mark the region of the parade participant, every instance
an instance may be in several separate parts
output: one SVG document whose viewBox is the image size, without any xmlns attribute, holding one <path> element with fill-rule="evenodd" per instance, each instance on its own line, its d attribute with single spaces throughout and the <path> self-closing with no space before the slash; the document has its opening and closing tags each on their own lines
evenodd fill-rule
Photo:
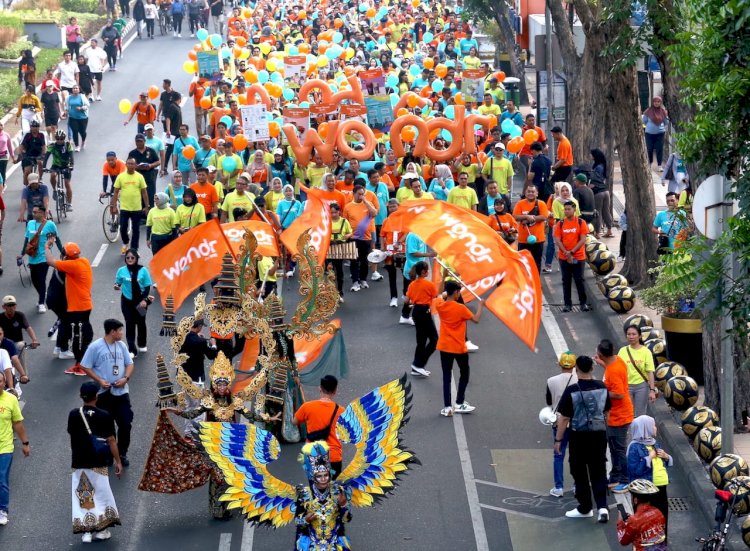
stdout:
<svg viewBox="0 0 750 551">
<path fill-rule="evenodd" d="M 478 198 L 475 189 L 469 187 L 469 175 L 465 172 L 460 172 L 458 176 L 458 186 L 451 189 L 448 195 L 447 202 L 471 210 L 477 210 L 478 202 Z"/>
<path fill-rule="evenodd" d="M 114 184 L 118 175 L 127 170 L 126 164 L 123 160 L 119 159 L 114 151 L 110 151 L 106 153 L 106 159 L 102 167 L 102 193 L 100 193 L 100 198 L 104 198 L 109 193 L 114 193 Z M 111 182 L 111 186 L 108 185 L 108 181 Z"/>
<path fill-rule="evenodd" d="M 178 233 L 182 234 L 199 225 L 206 221 L 205 210 L 202 204 L 198 202 L 194 189 L 186 188 L 182 197 L 182 204 L 178 206 L 176 210 L 178 225 Z"/>
<path fill-rule="evenodd" d="M 375 229 L 375 218 L 378 208 L 377 199 L 372 203 L 365 198 L 365 188 L 361 185 L 355 185 L 353 192 L 353 200 L 346 205 L 343 211 L 343 215 L 349 222 L 353 230 L 353 238 L 356 244 L 358 256 L 356 260 L 351 261 L 351 275 L 353 283 L 350 290 L 354 292 L 369 288 L 367 277 L 369 267 L 367 257 L 371 249 L 372 233 Z"/>
<path fill-rule="evenodd" d="M 36 207 L 44 208 L 47 212 L 49 208 L 49 196 L 48 187 L 40 182 L 39 174 L 34 173 L 29 175 L 29 185 L 24 188 L 21 193 L 20 209 L 19 213 L 18 222 L 25 222 L 33 219 L 33 209 Z"/>
<path fill-rule="evenodd" d="M 136 164 L 135 169 L 138 173 L 142 175 L 146 184 L 147 194 L 147 201 L 143 204 L 144 215 L 153 204 L 153 197 L 156 191 L 156 183 L 159 167 L 162 161 L 156 151 L 151 148 L 146 146 L 146 139 L 145 135 L 140 133 L 135 136 L 135 145 L 137 146 L 128 153 L 128 159 L 134 159 Z M 169 162 L 165 158 L 165 163 Z"/>
<path fill-rule="evenodd" d="M 73 196 L 71 182 L 71 175 L 74 163 L 73 147 L 67 139 L 66 133 L 62 130 L 57 130 L 54 135 L 54 143 L 47 150 L 43 164 L 46 165 L 48 159 L 52 156 L 52 171 L 50 175 L 50 184 L 54 190 L 57 186 L 57 180 L 58 174 L 54 169 L 59 169 L 61 177 L 63 177 L 66 190 L 66 211 L 69 212 L 73 211 L 72 202 Z"/>
<path fill-rule="evenodd" d="M 183 154 L 183 150 L 188 147 L 192 148 L 194 157 L 200 148 L 198 140 L 193 136 L 189 135 L 189 126 L 186 124 L 181 124 L 178 130 L 179 134 L 175 139 L 173 147 L 172 166 L 172 170 L 178 170 L 182 173 L 184 182 L 191 182 L 191 175 L 193 168 L 193 160 L 188 158 Z"/>
<path fill-rule="evenodd" d="M 156 206 L 148 211 L 146 225 L 146 230 L 147 246 L 151 248 L 153 255 L 156 255 L 161 249 L 167 245 L 177 237 L 176 229 L 178 225 L 178 218 L 175 211 L 170 207 L 169 198 L 166 193 L 159 192 L 155 194 L 154 201 Z"/>
<path fill-rule="evenodd" d="M 631 494 L 634 513 L 623 519 L 622 513 L 618 513 L 617 532 L 618 541 L 624 546 L 632 543 L 634 551 L 667 551 L 666 534 L 666 520 L 661 512 L 651 504 L 659 490 L 652 482 L 642 479 L 636 479 L 628 485 L 628 490 Z"/>
<path fill-rule="evenodd" d="M 24 94 L 20 96 L 16 113 L 16 124 L 20 124 L 23 134 L 27 134 L 30 130 L 31 122 L 39 122 L 42 112 L 42 105 L 35 93 L 35 85 L 27 85 Z"/>
<path fill-rule="evenodd" d="M 10 472 L 13 458 L 14 446 L 14 432 L 22 445 L 22 452 L 25 457 L 29 456 L 31 451 L 30 444 L 23 422 L 23 418 L 17 397 L 6 390 L 12 387 L 12 382 L 6 382 L 6 371 L 0 371 L 0 526 L 6 526 L 9 521 L 10 489 Z"/>
<path fill-rule="evenodd" d="M 195 192 L 198 202 L 204 207 L 206 219 L 209 220 L 218 215 L 219 207 L 219 198 L 215 187 L 208 182 L 208 168 L 202 167 L 196 170 L 197 182 L 192 184 L 190 188 Z"/>
<path fill-rule="evenodd" d="M 628 344 L 619 350 L 618 355 L 626 364 L 628 369 L 628 380 L 630 397 L 633 405 L 635 418 L 646 414 L 648 402 L 654 402 L 658 395 L 655 387 L 654 376 L 655 369 L 653 355 L 650 350 L 641 344 L 641 329 L 636 326 L 628 326 L 625 330 L 626 339 Z"/>
<path fill-rule="evenodd" d="M 525 198 L 517 202 L 513 210 L 513 216 L 519 223 L 519 232 L 518 236 L 519 250 L 528 250 L 531 254 L 539 271 L 541 272 L 542 256 L 545 239 L 545 232 L 544 223 L 548 217 L 548 211 L 546 205 L 537 198 L 538 192 L 536 186 L 528 186 L 525 191 Z"/>
<path fill-rule="evenodd" d="M 330 203 L 331 217 L 331 245 L 345 243 L 351 239 L 353 231 L 349 221 L 341 216 L 341 208 L 337 202 Z M 336 286 L 339 293 L 339 298 L 340 302 L 344 302 L 343 295 L 344 274 L 343 269 L 344 259 L 338 258 L 327 259 L 328 264 L 332 266 L 336 280 Z"/>
<path fill-rule="evenodd" d="M 432 194 L 435 199 L 447 201 L 449 192 L 456 186 L 449 166 L 445 164 L 439 164 L 435 166 L 433 178 L 427 192 Z"/>
<path fill-rule="evenodd" d="M 54 222 L 48 219 L 46 209 L 42 206 L 34 206 L 32 212 L 32 218 L 27 224 L 21 252 L 17 257 L 17 263 L 22 262 L 23 255 L 28 256 L 29 269 L 32 283 L 38 295 L 37 306 L 38 313 L 45 313 L 47 309 L 45 304 L 47 284 L 48 266 L 45 257 L 45 247 L 48 242 L 54 243 L 62 254 L 63 249 L 58 230 Z"/>
<path fill-rule="evenodd" d="M 145 132 L 145 126 L 148 124 L 153 124 L 156 119 L 156 110 L 149 100 L 147 92 L 141 92 L 139 95 L 139 101 L 133 104 L 128 118 L 124 121 L 124 125 L 128 125 L 135 115 L 137 122 L 137 133 L 141 134 Z"/>
<path fill-rule="evenodd" d="M 124 330 L 123 323 L 115 319 L 106 319 L 103 325 L 105 336 L 91 343 L 80 364 L 86 374 L 98 384 L 100 388 L 97 392 L 98 406 L 111 415 L 117 426 L 117 447 L 122 465 L 127 468 L 130 464 L 127 455 L 130 444 L 130 436 L 133 418 L 133 412 L 130 401 L 128 383 L 134 371 L 134 364 L 126 346 L 122 341 Z"/>
<path fill-rule="evenodd" d="M 557 427 L 560 417 L 558 410 L 561 397 L 569 385 L 577 383 L 577 377 L 575 369 L 576 357 L 572 352 L 568 351 L 561 354 L 558 363 L 562 372 L 547 379 L 546 392 L 546 403 L 555 415 L 555 421 L 552 427 L 553 442 L 557 440 Z M 564 496 L 564 459 L 569 440 L 570 432 L 568 427 L 563 433 L 560 443 L 559 450 L 553 443 L 553 476 L 555 486 L 549 491 L 550 495 L 560 498 Z"/>
<path fill-rule="evenodd" d="M 424 260 L 415 264 L 411 270 L 410 276 L 411 282 L 405 294 L 405 303 L 412 305 L 412 318 L 414 322 L 416 331 L 416 346 L 413 361 L 411 365 L 411 374 L 426 377 L 430 376 L 430 372 L 425 367 L 430 357 L 437 347 L 438 335 L 432 316 L 431 309 L 432 302 L 438 295 L 437 287 L 427 278 L 429 271 L 429 266 Z"/>
<path fill-rule="evenodd" d="M 70 93 L 67 97 L 66 102 L 66 109 L 69 129 L 71 130 L 76 152 L 84 150 L 87 134 L 89 103 L 88 98 L 81 92 L 80 85 L 76 84 L 70 89 Z M 79 136 L 80 138 L 80 146 L 79 143 Z"/>
<path fill-rule="evenodd" d="M 387 256 L 384 262 L 384 267 L 388 274 L 390 297 L 389 307 L 398 308 L 397 269 L 403 267 L 405 259 L 405 250 L 404 235 L 397 232 L 389 232 L 381 231 L 381 242 L 383 249 Z M 387 205 L 387 211 L 389 216 L 398 209 L 398 204 L 397 199 L 393 198 L 388 200 Z"/>
<path fill-rule="evenodd" d="M 32 120 L 29 124 L 30 131 L 24 135 L 15 153 L 16 159 L 20 158 L 24 176 L 23 180 L 26 187 L 29 183 L 29 178 L 33 165 L 37 164 L 37 173 L 36 178 L 39 178 L 38 174 L 41 174 L 43 169 L 43 160 L 47 147 L 45 134 L 40 131 L 40 123 L 36 120 Z"/>
<path fill-rule="evenodd" d="M 43 106 L 44 112 L 44 123 L 48 136 L 50 139 L 54 136 L 63 111 L 60 95 L 57 91 L 53 80 L 49 80 L 44 83 L 44 90 L 41 95 L 40 100 Z"/>
<path fill-rule="evenodd" d="M 160 176 L 165 176 L 167 172 L 166 170 L 165 155 L 165 146 L 163 140 L 155 135 L 154 123 L 149 123 L 144 126 L 144 132 L 146 140 L 146 147 L 155 151 L 160 158 L 159 173 Z"/>
<path fill-rule="evenodd" d="M 15 297 L 11 295 L 6 295 L 2 300 L 3 314 L 0 314 L 0 328 L 5 336 L 11 340 L 16 346 L 19 352 L 19 360 L 23 368 L 22 373 L 26 373 L 25 349 L 27 344 L 24 340 L 23 335 L 24 329 L 31 340 L 29 347 L 33 349 L 38 348 L 39 343 L 34 330 L 29 323 L 25 314 L 17 310 L 17 305 Z M 21 383 L 28 383 L 28 378 L 25 374 L 21 376 Z M 25 377 L 26 381 L 22 381 Z"/>
<path fill-rule="evenodd" d="M 537 134 L 537 140 L 531 144 L 524 142 L 524 146 L 519 153 L 519 160 L 526 170 L 528 172 L 534 157 L 532 153 L 532 147 L 535 143 L 539 143 L 542 147 L 541 152 L 546 152 L 548 149 L 547 139 L 543 129 L 536 125 L 536 119 L 534 113 L 528 113 L 525 118 L 525 123 L 522 129 L 523 136 L 528 130 L 534 130 Z M 544 189 L 543 187 L 536 184 L 540 191 Z"/>
<path fill-rule="evenodd" d="M 566 181 L 568 177 L 571 173 L 574 162 L 572 146 L 569 140 L 563 133 L 561 127 L 555 125 L 551 130 L 554 139 L 558 144 L 556 160 L 552 166 L 553 174 L 551 178 L 551 183 Z"/>
<path fill-rule="evenodd" d="M 0 122 L 0 181 L 2 184 L 2 189 L 7 188 L 6 178 L 7 162 L 15 163 L 14 147 L 13 140 L 7 131 L 4 130 L 4 126 L 2 122 Z"/>
<path fill-rule="evenodd" d="M 115 438 L 115 430 L 113 420 L 109 413 L 97 407 L 97 398 L 100 388 L 97 383 L 88 381 L 80 386 L 80 396 L 83 402 L 83 406 L 70 411 L 67 424 L 72 455 L 73 533 L 80 534 L 83 543 L 108 540 L 111 536 L 108 527 L 120 525 L 119 513 L 109 483 L 109 464 L 114 461 L 116 477 L 121 478 L 123 467 Z"/>
<path fill-rule="evenodd" d="M 204 358 L 214 360 L 218 353 L 215 338 L 206 339 L 201 333 L 205 325 L 204 319 L 197 319 L 193 323 L 180 348 L 179 353 L 188 355 L 181 368 L 188 374 L 197 387 L 203 389 L 206 381 Z M 193 421 L 185 418 L 185 437 L 192 439 L 196 433 Z M 185 394 L 187 409 L 192 409 L 200 406 L 199 401 L 188 394 Z M 198 420 L 203 420 L 199 415 Z"/>
<path fill-rule="evenodd" d="M 146 319 L 147 309 L 152 301 L 149 295 L 153 283 L 148 268 L 139 264 L 139 256 L 137 251 L 129 248 L 124 257 L 125 265 L 119 268 L 115 275 L 114 291 L 121 291 L 121 309 L 125 322 L 126 343 L 129 351 L 133 358 L 140 352 L 147 353 L 147 330 Z"/>
<path fill-rule="evenodd" d="M 529 146 L 529 153 L 531 157 L 527 169 L 527 173 L 522 194 L 525 194 L 525 190 L 528 185 L 535 185 L 539 191 L 539 198 L 546 202 L 554 192 L 554 184 L 551 182 L 550 177 L 552 162 L 547 155 L 543 153 L 544 148 L 539 141 Z"/>
<path fill-rule="evenodd" d="M 97 38 L 92 38 L 89 42 L 89 47 L 84 54 L 86 62 L 89 67 L 93 81 L 95 84 L 95 101 L 102 101 L 101 95 L 104 66 L 107 60 L 107 55 L 103 48 L 99 47 Z"/>
<path fill-rule="evenodd" d="M 174 209 L 176 209 L 183 204 L 183 196 L 186 190 L 188 189 L 182 178 L 182 173 L 178 171 L 173 171 L 171 183 L 167 185 L 166 192 L 169 198 L 170 206 Z"/>
<path fill-rule="evenodd" d="M 489 226 L 496 231 L 507 243 L 515 248 L 517 247 L 516 243 L 518 236 L 518 223 L 512 215 L 506 211 L 506 203 L 502 199 L 494 202 L 493 207 L 494 211 L 489 217 Z"/>
<path fill-rule="evenodd" d="M 575 281 L 580 305 L 582 311 L 590 311 L 591 307 L 588 304 L 583 278 L 583 268 L 586 257 L 584 246 L 588 232 L 588 226 L 582 218 L 577 217 L 575 212 L 576 206 L 572 201 L 567 201 L 564 205 L 565 219 L 555 223 L 554 233 L 555 244 L 559 252 L 558 256 L 562 279 L 564 304 L 562 312 L 570 312 L 572 308 L 572 295 L 571 291 L 572 281 Z"/>
<path fill-rule="evenodd" d="M 125 254 L 130 245 L 134 249 L 138 249 L 140 233 L 140 218 L 148 212 L 149 199 L 147 193 L 147 183 L 142 174 L 136 171 L 137 164 L 136 159 L 129 157 L 126 163 L 126 171 L 118 175 L 113 186 L 114 192 L 110 200 L 110 210 L 112 215 L 119 215 L 120 234 L 123 242 L 121 249 L 121 254 Z"/>
</svg>

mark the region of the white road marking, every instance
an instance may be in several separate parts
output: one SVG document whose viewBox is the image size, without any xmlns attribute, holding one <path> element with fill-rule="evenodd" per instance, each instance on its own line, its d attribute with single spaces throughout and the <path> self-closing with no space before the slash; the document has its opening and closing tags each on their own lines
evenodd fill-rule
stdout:
<svg viewBox="0 0 750 551">
<path fill-rule="evenodd" d="M 541 319 L 544 328 L 551 342 L 554 351 L 557 358 L 559 358 L 561 354 L 569 350 L 561 330 L 548 305 L 543 305 Z"/>
<path fill-rule="evenodd" d="M 221 533 L 219 542 L 218 551 L 231 551 L 231 547 L 232 533 Z"/>
<path fill-rule="evenodd" d="M 254 526 L 247 522 L 243 523 L 243 529 L 241 542 L 240 551 L 252 551 L 254 536 Z"/>
<path fill-rule="evenodd" d="M 101 245 L 99 250 L 96 255 L 91 265 L 92 268 L 96 268 L 100 263 L 104 256 L 109 246 L 110 245 L 106 243 Z"/>
</svg>

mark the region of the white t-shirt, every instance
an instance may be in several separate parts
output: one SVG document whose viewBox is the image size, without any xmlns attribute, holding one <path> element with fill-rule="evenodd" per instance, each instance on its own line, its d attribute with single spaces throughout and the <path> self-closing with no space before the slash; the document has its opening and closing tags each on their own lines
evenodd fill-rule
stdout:
<svg viewBox="0 0 750 551">
<path fill-rule="evenodd" d="M 85 54 L 87 63 L 92 73 L 103 73 L 104 65 L 107 59 L 107 56 L 105 52 L 101 47 L 97 46 L 96 48 L 89 48 Z"/>
<path fill-rule="evenodd" d="M 59 75 L 60 87 L 71 88 L 77 84 L 75 76 L 79 71 L 77 63 L 72 61 L 68 63 L 62 62 L 58 65 L 57 73 Z"/>
<path fill-rule="evenodd" d="M 10 357 L 8 353 L 5 349 L 0 349 L 0 370 L 4 375 L 6 370 L 10 369 L 17 380 L 19 376 L 16 371 L 12 364 Z M 14 390 L 16 390 L 17 395 L 20 399 L 21 394 L 21 390 L 20 386 L 17 381 Z M 7 386 L 7 380 L 6 383 Z"/>
<path fill-rule="evenodd" d="M 147 4 L 143 7 L 145 7 L 145 15 L 146 19 L 156 19 L 158 16 L 158 10 L 155 4 Z"/>
</svg>

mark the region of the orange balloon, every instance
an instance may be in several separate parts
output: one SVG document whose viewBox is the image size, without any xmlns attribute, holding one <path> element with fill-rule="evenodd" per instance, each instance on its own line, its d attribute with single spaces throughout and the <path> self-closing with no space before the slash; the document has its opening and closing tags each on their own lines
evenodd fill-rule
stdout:
<svg viewBox="0 0 750 551">
<path fill-rule="evenodd" d="M 429 97 L 432 93 L 433 92 L 430 86 L 426 86 L 421 90 L 419 95 L 425 98 Z"/>
<path fill-rule="evenodd" d="M 233 143 L 234 150 L 238 152 L 243 150 L 248 146 L 248 141 L 246 137 L 242 134 L 237 134 L 239 135 L 234 136 Z"/>
<path fill-rule="evenodd" d="M 407 104 L 410 108 L 414 108 L 418 105 L 419 101 L 419 98 L 415 95 L 409 95 L 407 99 Z"/>
<path fill-rule="evenodd" d="M 245 95 L 239 95 L 237 99 L 238 99 L 238 103 L 241 105 L 246 105 L 247 103 L 247 99 Z"/>
<path fill-rule="evenodd" d="M 188 50 L 188 58 L 191 60 L 196 61 L 197 59 L 197 54 L 194 50 L 190 50 L 189 52 Z"/>
<path fill-rule="evenodd" d="M 204 109 L 208 109 L 211 107 L 212 103 L 210 97 L 202 97 L 199 101 L 199 103 L 200 107 Z"/>
<path fill-rule="evenodd" d="M 343 27 L 344 23 L 340 18 L 336 18 L 334 21 L 334 26 L 335 28 L 339 28 Z"/>
<path fill-rule="evenodd" d="M 270 122 L 269 123 L 269 132 L 271 136 L 275 138 L 279 136 L 281 130 L 279 124 L 276 122 L 272 121 Z"/>
<path fill-rule="evenodd" d="M 523 135 L 523 139 L 526 145 L 530 145 L 534 143 L 538 140 L 539 136 L 537 131 L 533 129 L 528 129 Z"/>
<path fill-rule="evenodd" d="M 251 9 L 245 8 L 242 12 L 244 18 L 247 19 L 251 17 L 253 13 Z"/>
<path fill-rule="evenodd" d="M 283 92 L 282 87 L 278 85 L 274 84 L 271 90 L 269 90 L 269 95 L 275 98 L 279 98 L 282 96 Z"/>
<path fill-rule="evenodd" d="M 408 109 L 404 108 L 400 108 L 397 112 L 397 116 L 405 116 L 409 114 L 409 113 Z"/>
<path fill-rule="evenodd" d="M 190 145 L 186 146 L 182 149 L 182 154 L 186 159 L 191 160 L 195 157 L 196 153 L 196 151 L 194 147 Z"/>
<path fill-rule="evenodd" d="M 411 4 L 412 6 L 412 7 L 416 8 L 421 4 L 421 0 L 412 0 Z"/>
<path fill-rule="evenodd" d="M 400 131 L 400 136 L 403 142 L 412 142 L 416 137 L 416 133 L 413 127 L 407 126 Z"/>
<path fill-rule="evenodd" d="M 308 54 L 312 51 L 310 45 L 306 44 L 303 43 L 298 46 L 298 49 L 301 54 Z"/>
<path fill-rule="evenodd" d="M 317 131 L 320 137 L 325 140 L 328 134 L 329 127 L 328 122 L 322 122 L 318 127 Z"/>
<path fill-rule="evenodd" d="M 507 146 L 507 150 L 511 153 L 518 153 L 522 150 L 525 143 L 522 137 L 518 136 L 518 137 L 513 138 L 508 142 Z"/>
<path fill-rule="evenodd" d="M 455 101 L 456 105 L 465 105 L 466 103 L 463 93 L 458 92 L 455 97 Z"/>
<path fill-rule="evenodd" d="M 237 46 L 244 47 L 247 43 L 247 39 L 243 36 L 236 36 L 235 38 L 235 42 Z"/>
<path fill-rule="evenodd" d="M 298 20 L 303 20 L 307 19 L 307 15 L 305 11 L 302 10 L 298 12 L 297 17 Z"/>
<path fill-rule="evenodd" d="M 505 80 L 506 76 L 506 74 L 502 71 L 500 71 L 496 73 L 495 76 L 499 82 L 503 82 Z"/>
<path fill-rule="evenodd" d="M 199 52 L 203 50 L 203 48 L 201 44 L 199 43 L 195 45 L 194 44 L 193 50 L 197 52 Z"/>
<path fill-rule="evenodd" d="M 371 18 L 375 16 L 376 14 L 376 10 L 373 8 L 369 8 L 366 12 L 367 17 Z"/>
<path fill-rule="evenodd" d="M 489 126 L 490 130 L 498 126 L 499 122 L 496 115 L 489 115 L 490 119 Z"/>
<path fill-rule="evenodd" d="M 258 75 L 256 71 L 252 69 L 247 69 L 244 74 L 245 79 L 251 84 L 257 83 L 258 81 Z"/>
<path fill-rule="evenodd" d="M 436 65 L 435 64 L 433 59 L 428 57 L 424 59 L 423 64 L 424 68 L 429 69 L 434 69 L 432 68 Z"/>
<path fill-rule="evenodd" d="M 233 53 L 235 58 L 239 58 L 243 50 L 243 48 L 239 46 L 235 45 L 233 49 Z"/>
<path fill-rule="evenodd" d="M 443 78 L 447 75 L 448 71 L 448 69 L 446 65 L 442 64 L 438 64 L 435 68 L 435 72 L 438 77 Z"/>
<path fill-rule="evenodd" d="M 150 99 L 156 99 L 159 95 L 159 88 L 155 85 L 151 85 L 148 90 L 148 95 Z"/>
</svg>

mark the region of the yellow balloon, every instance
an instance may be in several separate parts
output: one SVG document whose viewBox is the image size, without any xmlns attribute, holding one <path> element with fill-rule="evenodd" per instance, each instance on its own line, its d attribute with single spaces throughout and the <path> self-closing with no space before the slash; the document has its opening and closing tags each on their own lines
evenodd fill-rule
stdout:
<svg viewBox="0 0 750 551">
<path fill-rule="evenodd" d="M 195 73 L 196 69 L 196 65 L 194 61 L 190 60 L 186 60 L 183 64 L 183 69 L 186 73 L 191 74 Z"/>
<path fill-rule="evenodd" d="M 270 44 L 263 42 L 265 43 L 261 43 L 259 47 L 261 51 L 264 55 L 268 55 L 271 50 L 271 48 Z"/>
<path fill-rule="evenodd" d="M 352 48 L 350 47 L 346 49 L 346 60 L 351 60 L 355 55 L 355 50 Z"/>
<path fill-rule="evenodd" d="M 132 105 L 131 101 L 127 99 L 121 99 L 118 105 L 119 109 L 122 114 L 126 114 L 130 112 Z"/>
<path fill-rule="evenodd" d="M 266 67 L 267 71 L 271 72 L 275 72 L 277 70 L 277 66 L 274 60 L 268 60 L 266 63 Z"/>
<path fill-rule="evenodd" d="M 239 59 L 242 60 L 247 60 L 250 56 L 250 50 L 246 49 L 242 49 L 241 54 L 240 52 Z"/>
<path fill-rule="evenodd" d="M 326 67 L 329 63 L 329 59 L 324 55 L 318 58 L 317 62 L 317 66 L 320 68 Z"/>
</svg>

